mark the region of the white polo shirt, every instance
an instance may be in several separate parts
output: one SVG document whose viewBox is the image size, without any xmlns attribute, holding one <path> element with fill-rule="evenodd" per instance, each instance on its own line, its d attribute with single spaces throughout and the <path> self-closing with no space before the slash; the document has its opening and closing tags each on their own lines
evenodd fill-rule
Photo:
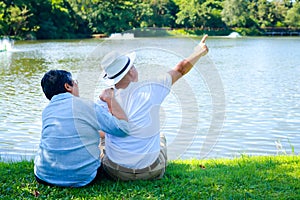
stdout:
<svg viewBox="0 0 300 200">
<path fill-rule="evenodd" d="M 172 81 L 171 75 L 167 73 L 155 79 L 141 82 L 131 82 L 128 87 L 124 89 L 119 89 L 115 91 L 115 97 L 127 115 L 129 123 L 129 136 L 121 138 L 112 135 L 106 134 L 105 144 L 106 154 L 110 160 L 124 167 L 136 169 L 141 169 L 150 165 L 158 158 L 160 147 L 160 119 L 159 114 L 160 106 L 165 98 L 170 92 Z"/>
</svg>

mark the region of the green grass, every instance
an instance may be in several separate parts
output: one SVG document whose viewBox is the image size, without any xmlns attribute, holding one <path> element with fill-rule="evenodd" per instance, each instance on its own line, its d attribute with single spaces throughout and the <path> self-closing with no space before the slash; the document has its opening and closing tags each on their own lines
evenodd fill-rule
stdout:
<svg viewBox="0 0 300 200">
<path fill-rule="evenodd" d="M 8 163 L 0 162 L 0 199 L 227 199 L 300 199 L 300 155 L 258 156 L 247 156 L 243 155 L 240 158 L 228 159 L 192 160 L 178 160 L 170 162 L 167 168 L 167 171 L 163 179 L 154 181 L 115 182 L 105 179 L 99 181 L 94 185 L 81 188 L 68 188 L 50 187 L 38 184 L 35 180 L 33 173 L 33 161 L 25 161 L 13 163 Z"/>
</svg>

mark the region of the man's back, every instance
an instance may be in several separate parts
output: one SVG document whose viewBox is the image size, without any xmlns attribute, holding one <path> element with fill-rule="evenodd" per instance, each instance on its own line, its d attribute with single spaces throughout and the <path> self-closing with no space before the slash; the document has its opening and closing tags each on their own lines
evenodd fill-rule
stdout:
<svg viewBox="0 0 300 200">
<path fill-rule="evenodd" d="M 100 128 L 97 121 L 96 117 L 92 117 L 92 112 L 88 112 L 87 110 L 89 106 L 80 101 L 78 98 L 69 93 L 65 93 L 54 96 L 49 104 L 43 112 L 43 127 L 39 149 L 35 161 L 35 174 L 41 179 L 47 182 L 62 186 L 72 186 L 76 187 L 85 185 L 91 181 L 96 176 L 96 169 L 100 166 L 100 162 L 98 158 L 99 154 L 96 147 L 97 147 L 99 139 L 98 129 Z M 76 113 L 76 110 L 85 110 L 87 114 L 83 115 Z M 92 107 L 88 109 L 94 109 Z M 90 119 L 95 119 L 91 121 Z"/>
<path fill-rule="evenodd" d="M 168 73 L 154 80 L 142 82 L 131 82 L 128 87 L 124 89 L 118 89 L 115 94 L 115 97 L 127 115 L 130 126 L 130 131 L 129 136 L 122 138 L 118 138 L 110 135 L 106 135 L 105 145 L 106 153 L 110 160 L 122 166 L 129 168 L 140 169 L 151 165 L 157 158 L 160 151 L 160 129 L 159 112 L 161 103 L 169 93 L 172 82 L 171 76 Z"/>
</svg>

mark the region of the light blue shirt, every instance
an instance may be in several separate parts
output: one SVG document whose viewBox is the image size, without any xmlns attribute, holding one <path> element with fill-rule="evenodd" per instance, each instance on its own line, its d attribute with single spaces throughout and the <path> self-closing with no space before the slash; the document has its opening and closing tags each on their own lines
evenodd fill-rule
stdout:
<svg viewBox="0 0 300 200">
<path fill-rule="evenodd" d="M 101 163 L 99 158 L 100 152 L 98 147 L 100 138 L 97 130 L 102 130 L 109 134 L 121 137 L 127 136 L 128 130 L 128 123 L 123 120 L 119 120 L 113 116 L 105 109 L 99 105 L 93 102 L 84 100 L 80 98 L 76 97 L 69 93 L 62 93 L 53 97 L 48 105 L 44 110 L 42 114 L 42 133 L 39 147 L 35 161 L 34 172 L 37 177 L 49 183 L 60 186 L 73 187 L 78 187 L 83 186 L 91 182 L 95 177 L 98 169 Z"/>
</svg>

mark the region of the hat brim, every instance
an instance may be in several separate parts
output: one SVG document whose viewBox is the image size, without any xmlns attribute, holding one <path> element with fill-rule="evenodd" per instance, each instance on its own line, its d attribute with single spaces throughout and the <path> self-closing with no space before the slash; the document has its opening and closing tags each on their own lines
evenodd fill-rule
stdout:
<svg viewBox="0 0 300 200">
<path fill-rule="evenodd" d="M 117 77 L 113 79 L 109 79 L 107 76 L 106 72 L 104 70 L 102 73 L 102 75 L 101 75 L 106 85 L 111 86 L 112 86 L 118 83 L 127 73 L 131 68 L 134 62 L 136 57 L 136 53 L 135 52 L 131 52 L 131 53 L 124 55 L 127 56 L 129 59 L 130 60 L 128 65 L 126 69 Z"/>
</svg>

